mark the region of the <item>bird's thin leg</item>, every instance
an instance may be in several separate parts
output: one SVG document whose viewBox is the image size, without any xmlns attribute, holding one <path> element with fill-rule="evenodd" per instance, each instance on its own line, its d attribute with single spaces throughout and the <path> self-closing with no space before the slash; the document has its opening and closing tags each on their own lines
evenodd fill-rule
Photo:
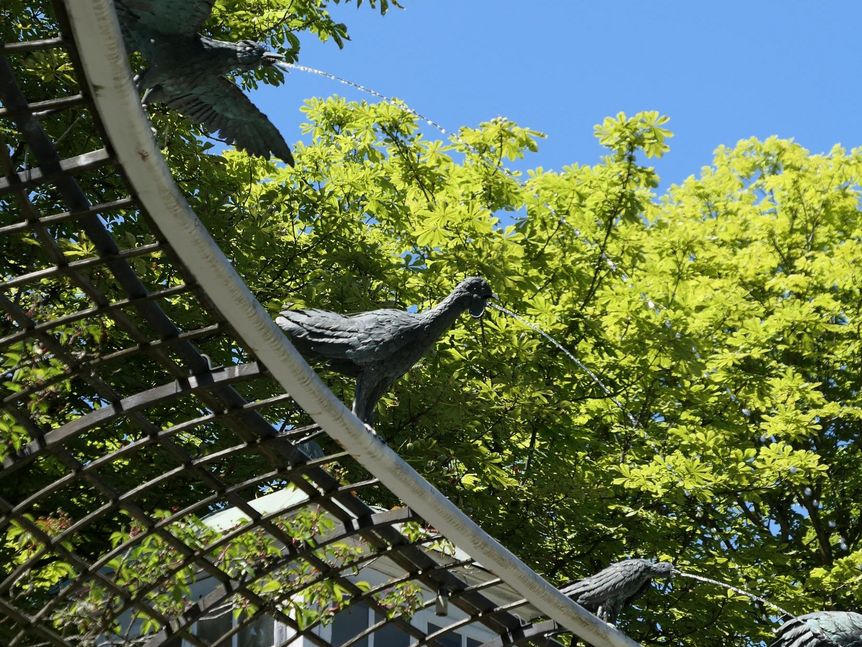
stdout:
<svg viewBox="0 0 862 647">
<path fill-rule="evenodd" d="M 365 423 L 367 428 L 373 422 L 376 405 L 379 400 L 393 382 L 394 380 L 379 376 L 376 372 L 366 371 L 361 374 L 357 380 L 353 411 Z"/>
<path fill-rule="evenodd" d="M 371 370 L 366 370 L 359 375 L 356 382 L 354 399 L 352 406 L 352 411 L 361 420 L 366 423 L 372 422 L 375 402 L 371 400 L 371 394 L 373 390 L 373 384 L 376 380 L 376 376 Z"/>
<path fill-rule="evenodd" d="M 383 379 L 375 385 L 372 391 L 370 401 L 370 408 L 371 406 L 370 414 L 373 420 L 376 406 L 383 394 L 386 393 L 394 381 L 394 379 Z"/>
<path fill-rule="evenodd" d="M 601 618 L 609 625 L 615 626 L 617 616 L 621 609 L 623 604 L 619 602 L 608 602 L 606 607 L 604 609 L 604 614 Z"/>
</svg>

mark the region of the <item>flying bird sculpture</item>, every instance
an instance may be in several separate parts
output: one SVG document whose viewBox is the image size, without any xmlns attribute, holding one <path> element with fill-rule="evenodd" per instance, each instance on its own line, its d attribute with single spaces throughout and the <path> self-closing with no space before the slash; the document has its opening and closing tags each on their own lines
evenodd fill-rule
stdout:
<svg viewBox="0 0 862 647">
<path fill-rule="evenodd" d="M 862 614 L 852 612 L 834 611 L 820 611 L 795 618 L 782 625 L 777 631 L 777 639 L 770 647 L 862 647 Z"/>
<path fill-rule="evenodd" d="M 307 359 L 325 360 L 335 371 L 357 378 L 353 406 L 354 413 L 367 424 L 372 421 L 376 403 L 389 387 L 430 350 L 437 339 L 453 326 L 461 313 L 468 309 L 473 317 L 481 317 L 489 300 L 495 297 L 487 281 L 479 277 L 470 277 L 461 282 L 450 295 L 433 309 L 416 314 L 394 309 L 382 309 L 348 316 L 320 310 L 284 310 L 275 322 L 285 331 L 301 354 Z"/>
<path fill-rule="evenodd" d="M 559 590 L 606 622 L 615 622 L 617 616 L 623 607 L 645 592 L 652 578 L 659 577 L 668 578 L 674 573 L 674 566 L 670 563 L 644 559 L 629 559 L 612 564 L 599 572 Z"/>
<path fill-rule="evenodd" d="M 141 51 L 149 65 L 137 78 L 138 87 L 142 94 L 142 103 L 158 102 L 178 111 L 212 132 L 216 132 L 239 149 L 268 159 L 273 154 L 293 166 L 293 158 L 289 147 L 278 130 L 226 75 L 231 72 L 246 71 L 265 65 L 272 65 L 284 59 L 282 55 L 269 52 L 260 44 L 252 41 L 229 42 L 212 39 L 198 33 L 211 12 L 215 0 L 114 0 L 127 49 Z"/>
</svg>

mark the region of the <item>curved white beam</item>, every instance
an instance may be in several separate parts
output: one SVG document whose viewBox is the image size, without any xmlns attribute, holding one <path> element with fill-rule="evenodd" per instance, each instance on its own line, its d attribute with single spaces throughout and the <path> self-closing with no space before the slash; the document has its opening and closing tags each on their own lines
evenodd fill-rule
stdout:
<svg viewBox="0 0 862 647">
<path fill-rule="evenodd" d="M 326 387 L 260 305 L 181 195 L 156 144 L 134 87 L 112 0 L 64 0 L 78 51 L 91 94 L 113 148 L 139 198 L 173 248 L 226 319 L 280 384 L 312 417 L 333 438 L 401 500 L 434 527 L 520 593 L 539 610 L 595 647 L 638 647 L 638 643 L 603 622 L 559 592 L 484 531 L 377 437 L 367 431 L 361 421 Z"/>
</svg>

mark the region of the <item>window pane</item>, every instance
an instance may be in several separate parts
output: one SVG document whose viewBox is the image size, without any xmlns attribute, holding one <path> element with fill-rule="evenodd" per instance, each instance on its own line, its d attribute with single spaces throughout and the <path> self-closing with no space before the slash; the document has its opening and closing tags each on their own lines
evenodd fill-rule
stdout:
<svg viewBox="0 0 862 647">
<path fill-rule="evenodd" d="M 232 608 L 227 608 L 217 616 L 207 619 L 198 621 L 194 634 L 202 639 L 209 644 L 213 644 L 232 628 L 232 616 L 233 612 Z"/>
<path fill-rule="evenodd" d="M 461 647 L 461 635 L 454 632 L 444 634 L 444 635 L 436 639 L 437 642 L 445 647 Z M 428 635 L 442 629 L 441 627 L 428 622 Z"/>
<path fill-rule="evenodd" d="M 356 604 L 351 604 L 348 608 L 337 613 L 333 619 L 332 628 L 332 636 L 331 643 L 336 646 L 344 644 L 369 627 L 368 623 L 369 607 L 361 603 Z M 363 639 L 354 644 L 357 647 L 368 647 L 369 641 L 367 635 Z"/>
<path fill-rule="evenodd" d="M 264 616 L 258 618 L 250 624 L 243 627 L 238 634 L 237 647 L 272 647 L 274 640 L 274 619 L 268 616 Z"/>
<path fill-rule="evenodd" d="M 478 640 L 468 637 L 467 640 L 467 647 L 479 647 L 482 643 Z"/>
<path fill-rule="evenodd" d="M 410 641 L 410 636 L 402 629 L 390 622 L 372 634 L 374 647 L 409 647 Z M 383 617 L 375 614 L 376 622 L 383 620 Z"/>
</svg>

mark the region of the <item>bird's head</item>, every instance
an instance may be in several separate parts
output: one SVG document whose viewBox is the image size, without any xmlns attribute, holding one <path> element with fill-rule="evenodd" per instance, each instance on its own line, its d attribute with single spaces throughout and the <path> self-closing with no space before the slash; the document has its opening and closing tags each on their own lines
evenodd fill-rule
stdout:
<svg viewBox="0 0 862 647">
<path fill-rule="evenodd" d="M 483 277 L 469 277 L 460 283 L 456 290 L 463 294 L 467 301 L 467 306 L 471 315 L 476 319 L 482 316 L 489 300 L 498 298 L 488 283 Z"/>
<path fill-rule="evenodd" d="M 237 58 L 240 65 L 253 67 L 257 65 L 263 60 L 270 58 L 272 54 L 268 52 L 265 46 L 259 42 L 248 40 L 244 40 L 237 43 Z"/>
<path fill-rule="evenodd" d="M 652 577 L 656 577 L 667 578 L 672 576 L 675 571 L 674 565 L 669 562 L 654 562 L 651 566 Z"/>
</svg>

